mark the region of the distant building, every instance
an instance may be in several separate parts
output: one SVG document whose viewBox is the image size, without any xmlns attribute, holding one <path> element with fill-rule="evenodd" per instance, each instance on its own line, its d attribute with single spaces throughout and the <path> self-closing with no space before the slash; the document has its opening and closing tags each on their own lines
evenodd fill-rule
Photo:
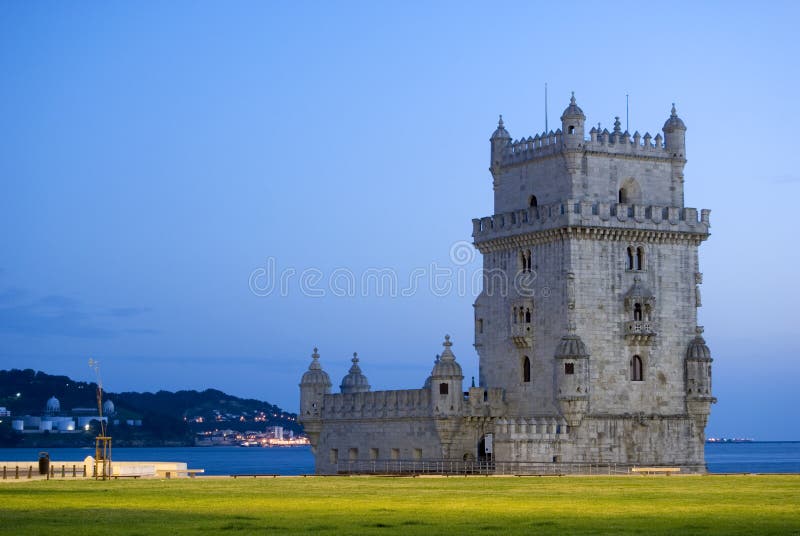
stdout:
<svg viewBox="0 0 800 536">
<path fill-rule="evenodd" d="M 48 415 L 54 415 L 61 412 L 60 403 L 58 399 L 53 395 L 46 403 L 45 414 Z"/>
<path fill-rule="evenodd" d="M 709 237 L 710 211 L 684 207 L 685 126 L 673 107 L 660 135 L 623 132 L 618 118 L 611 131 L 593 126 L 586 137 L 585 116 L 573 97 L 561 117 L 561 129 L 513 141 L 501 119 L 490 140 L 490 163 L 495 215 L 472 220 L 474 244 L 483 256 L 484 286 L 474 305 L 475 346 L 480 358 L 479 382 L 464 391 L 462 370 L 445 336 L 444 347 L 422 389 L 372 391 L 356 357 L 337 394 L 331 393 L 331 379 L 322 369 L 316 348 L 300 384 L 300 419 L 314 448 L 317 472 L 385 470 L 391 462 L 421 461 L 480 462 L 488 472 L 501 461 L 515 472 L 539 472 L 556 463 L 559 471 L 586 470 L 586 465 L 670 465 L 691 472 L 705 472 L 704 432 L 711 405 L 711 357 L 697 322 L 702 275 L 699 269 L 698 246 Z"/>
<path fill-rule="evenodd" d="M 72 415 L 62 415 L 60 401 L 53 395 L 46 403 L 43 416 L 25 415 L 12 421 L 12 430 L 29 433 L 46 432 L 74 432 L 86 430 L 93 420 L 108 422 L 107 416 L 98 416 L 96 408 L 72 408 Z M 113 402 L 110 407 L 113 413 Z"/>
</svg>

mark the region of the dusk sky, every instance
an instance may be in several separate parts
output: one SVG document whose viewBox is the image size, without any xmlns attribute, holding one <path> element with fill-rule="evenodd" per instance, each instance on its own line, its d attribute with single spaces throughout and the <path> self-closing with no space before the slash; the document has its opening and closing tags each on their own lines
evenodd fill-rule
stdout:
<svg viewBox="0 0 800 536">
<path fill-rule="evenodd" d="M 687 126 L 686 206 L 711 209 L 712 237 L 700 247 L 703 304 L 699 320 L 714 358 L 714 405 L 706 435 L 800 440 L 797 214 L 800 180 L 797 164 L 800 73 L 797 2 L 644 3 L 640 2 L 51 2 L 5 1 L 0 12 L 0 368 L 29 368 L 93 381 L 88 358 L 99 360 L 106 390 L 219 389 L 235 395 L 262 399 L 296 412 L 299 380 L 316 345 L 336 388 L 356 351 L 373 389 L 421 388 L 448 332 L 467 383 L 477 374 L 472 303 L 479 290 L 470 284 L 481 258 L 460 247 L 471 240 L 471 219 L 493 213 L 488 140 L 501 113 L 513 139 L 545 130 L 544 84 L 549 88 L 549 125 L 554 130 L 573 90 L 589 124 L 611 128 L 616 115 L 625 123 L 625 95 L 630 95 L 629 131 L 659 133 L 673 102 Z M 377 271 L 394 274 L 399 288 L 379 290 L 369 276 Z M 342 288 L 352 276 L 356 289 Z"/>
</svg>

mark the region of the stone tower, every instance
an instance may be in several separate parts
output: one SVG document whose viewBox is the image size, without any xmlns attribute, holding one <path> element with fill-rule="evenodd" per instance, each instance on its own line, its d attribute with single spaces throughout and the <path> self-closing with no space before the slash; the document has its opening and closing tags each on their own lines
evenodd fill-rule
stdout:
<svg viewBox="0 0 800 536">
<path fill-rule="evenodd" d="M 561 129 L 513 141 L 501 118 L 489 142 L 495 215 L 473 220 L 473 239 L 484 260 L 484 287 L 474 304 L 475 346 L 480 358 L 479 383 L 463 392 L 463 374 L 446 335 L 443 349 L 422 389 L 372 391 L 355 355 L 338 393 L 331 393 L 331 380 L 321 368 L 316 348 L 300 385 L 301 420 L 314 448 L 317 473 L 422 471 L 531 473 L 582 472 L 599 468 L 625 471 L 633 465 L 669 465 L 690 472 L 704 472 L 704 432 L 711 405 L 711 354 L 696 323 L 702 279 L 698 263 L 698 247 L 709 235 L 709 211 L 684 207 L 685 126 L 674 107 L 663 128 L 664 136 L 623 132 L 618 117 L 611 132 L 593 127 L 586 136 L 586 117 L 573 96 L 561 117 Z"/>
<path fill-rule="evenodd" d="M 556 416 L 564 419 L 571 441 L 556 445 L 525 441 L 524 434 L 495 433 L 496 458 L 548 461 L 703 464 L 704 427 L 713 398 L 710 391 L 710 353 L 698 332 L 699 289 L 698 246 L 708 237 L 709 211 L 683 207 L 686 126 L 673 107 L 663 129 L 665 136 L 623 132 L 618 117 L 611 132 L 593 127 L 585 139 L 585 115 L 573 97 L 561 117 L 562 129 L 512 141 L 502 119 L 490 140 L 495 216 L 473 220 L 474 243 L 484 257 L 484 289 L 475 303 L 475 345 L 480 357 L 480 386 L 504 388 L 508 416 L 525 423 Z"/>
</svg>

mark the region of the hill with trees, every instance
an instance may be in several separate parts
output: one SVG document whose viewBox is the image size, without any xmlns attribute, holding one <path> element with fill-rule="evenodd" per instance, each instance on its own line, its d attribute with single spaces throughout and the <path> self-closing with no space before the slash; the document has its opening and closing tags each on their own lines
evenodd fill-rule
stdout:
<svg viewBox="0 0 800 536">
<path fill-rule="evenodd" d="M 144 446 L 193 445 L 195 434 L 220 429 L 261 431 L 270 426 L 280 426 L 297 434 L 302 432 L 295 415 L 265 401 L 239 398 L 214 389 L 208 389 L 203 391 L 187 390 L 176 391 L 103 393 L 103 401 L 112 400 L 116 412 L 108 417 L 109 433 L 114 439 L 114 446 Z M 12 369 L 0 371 L 0 406 L 11 412 L 11 417 L 0 417 L 0 446 L 26 446 L 45 447 L 93 445 L 99 422 L 93 421 L 89 431 L 83 430 L 72 433 L 21 433 L 11 430 L 11 420 L 26 415 L 39 416 L 43 414 L 48 400 L 54 396 L 60 401 L 61 415 L 71 415 L 74 408 L 97 408 L 96 383 L 75 381 L 66 376 L 50 375 L 40 371 Z"/>
</svg>

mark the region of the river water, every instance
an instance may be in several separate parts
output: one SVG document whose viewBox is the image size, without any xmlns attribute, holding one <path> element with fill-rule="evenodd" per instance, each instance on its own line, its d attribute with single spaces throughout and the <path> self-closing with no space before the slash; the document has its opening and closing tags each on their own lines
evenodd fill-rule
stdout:
<svg viewBox="0 0 800 536">
<path fill-rule="evenodd" d="M 189 468 L 205 469 L 205 475 L 224 475 L 250 473 L 290 475 L 310 474 L 314 473 L 314 462 L 310 447 L 277 447 L 271 448 L 249 447 L 177 447 L 173 448 L 115 448 L 111 457 L 118 461 L 167 461 L 186 462 Z M 706 461 L 710 473 L 744 472 L 759 473 L 800 473 L 800 442 L 754 442 L 750 443 L 718 443 L 706 445 Z M 59 461 L 77 461 L 93 454 L 94 448 L 54 448 L 45 450 L 49 453 L 52 463 L 57 465 Z M 0 461 L 26 461 L 33 462 L 38 459 L 39 449 L 0 449 Z"/>
</svg>

